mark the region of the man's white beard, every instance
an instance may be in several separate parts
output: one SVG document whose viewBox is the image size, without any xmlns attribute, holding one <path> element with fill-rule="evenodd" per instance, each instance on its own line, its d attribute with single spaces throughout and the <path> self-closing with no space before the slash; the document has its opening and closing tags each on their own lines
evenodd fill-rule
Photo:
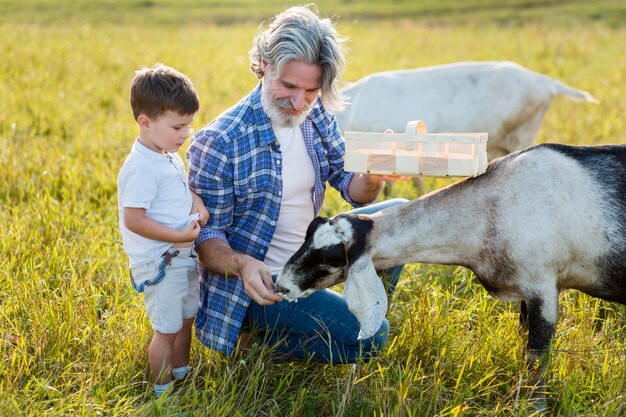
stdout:
<svg viewBox="0 0 626 417">
<path fill-rule="evenodd" d="M 263 109 L 272 123 L 278 127 L 289 128 L 301 125 L 313 108 L 311 103 L 305 103 L 305 104 L 300 114 L 296 115 L 291 115 L 282 111 L 281 108 L 288 109 L 293 109 L 294 107 L 288 99 L 272 99 L 270 95 L 268 83 L 263 82 L 261 88 L 261 102 Z"/>
</svg>

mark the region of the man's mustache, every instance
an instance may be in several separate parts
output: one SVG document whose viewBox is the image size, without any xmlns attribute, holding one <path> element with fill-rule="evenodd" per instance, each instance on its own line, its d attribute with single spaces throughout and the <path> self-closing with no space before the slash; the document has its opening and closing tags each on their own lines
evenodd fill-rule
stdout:
<svg viewBox="0 0 626 417">
<path fill-rule="evenodd" d="M 283 108 L 290 110 L 295 110 L 295 108 L 289 99 L 283 99 L 275 99 L 274 101 L 277 106 Z"/>
<path fill-rule="evenodd" d="M 274 102 L 277 107 L 283 108 L 289 110 L 295 110 L 295 108 L 289 99 L 281 98 L 283 99 L 275 99 Z M 306 111 L 311 107 L 311 103 L 305 103 L 304 107 L 303 107 L 302 111 Z"/>
</svg>

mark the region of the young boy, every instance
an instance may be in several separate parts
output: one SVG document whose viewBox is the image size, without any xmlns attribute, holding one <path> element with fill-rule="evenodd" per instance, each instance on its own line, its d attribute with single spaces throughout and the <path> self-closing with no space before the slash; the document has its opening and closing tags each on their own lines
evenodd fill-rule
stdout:
<svg viewBox="0 0 626 417">
<path fill-rule="evenodd" d="M 190 134 L 190 126 L 199 107 L 198 96 L 187 76 L 167 66 L 158 63 L 152 67 L 138 70 L 131 84 L 130 101 L 134 117 L 139 127 L 139 135 L 118 175 L 118 200 L 119 222 L 124 248 L 130 262 L 132 284 L 135 291 L 144 293 L 144 302 L 154 333 L 148 352 L 151 375 L 156 397 L 160 396 L 176 379 L 183 379 L 188 373 L 192 326 L 198 307 L 199 295 L 196 256 L 193 245 L 202 225 L 208 220 L 208 213 L 200 198 L 190 191 L 183 163 L 177 152 Z"/>
</svg>

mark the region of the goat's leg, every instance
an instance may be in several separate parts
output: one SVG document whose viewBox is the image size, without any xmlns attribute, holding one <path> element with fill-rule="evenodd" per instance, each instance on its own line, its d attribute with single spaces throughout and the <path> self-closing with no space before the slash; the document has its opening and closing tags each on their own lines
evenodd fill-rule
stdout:
<svg viewBox="0 0 626 417">
<path fill-rule="evenodd" d="M 525 301 L 521 301 L 520 306 L 519 324 L 521 329 L 527 331 L 528 329 L 528 313 L 526 303 Z"/>
<path fill-rule="evenodd" d="M 531 399 L 535 404 L 538 410 L 543 410 L 547 409 L 545 393 L 545 384 L 544 377 L 549 365 L 551 343 L 555 331 L 558 312 L 558 293 L 555 289 L 526 299 L 525 305 L 528 329 L 527 362 L 531 375 L 530 382 L 532 386 Z"/>
</svg>

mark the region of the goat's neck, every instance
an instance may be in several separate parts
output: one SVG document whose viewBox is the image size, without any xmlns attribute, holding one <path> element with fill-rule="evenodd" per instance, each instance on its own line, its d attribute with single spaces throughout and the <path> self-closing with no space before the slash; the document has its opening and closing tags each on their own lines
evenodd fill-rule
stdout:
<svg viewBox="0 0 626 417">
<path fill-rule="evenodd" d="M 373 216 L 374 226 L 370 236 L 375 236 L 370 247 L 373 261 L 377 269 L 387 268 L 396 265 L 412 262 L 462 265 L 470 267 L 474 264 L 485 232 L 484 214 L 478 210 L 479 204 L 475 204 L 479 197 L 463 187 L 448 187 L 441 190 L 405 204 L 389 208 L 377 216 Z"/>
</svg>

